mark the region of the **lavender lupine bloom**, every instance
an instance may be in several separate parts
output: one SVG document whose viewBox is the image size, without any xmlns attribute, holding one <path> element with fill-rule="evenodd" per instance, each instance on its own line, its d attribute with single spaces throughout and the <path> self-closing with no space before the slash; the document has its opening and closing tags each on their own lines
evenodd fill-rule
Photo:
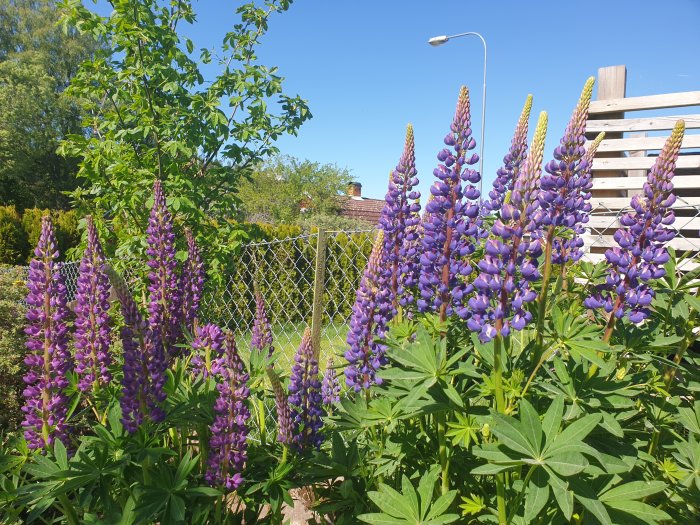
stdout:
<svg viewBox="0 0 700 525">
<path fill-rule="evenodd" d="M 202 377 L 207 378 L 217 373 L 222 364 L 222 360 L 225 343 L 225 335 L 217 325 L 210 323 L 203 326 L 196 327 L 195 336 L 191 344 L 192 352 L 192 372 L 194 376 L 202 375 Z"/>
<path fill-rule="evenodd" d="M 275 397 L 275 401 L 278 426 L 278 441 L 286 446 L 292 444 L 293 426 L 288 399 L 280 380 L 278 376 L 275 372 L 272 366 L 268 366 L 266 370 L 268 376 L 270 380 Z"/>
<path fill-rule="evenodd" d="M 379 230 L 376 237 L 370 257 L 359 286 L 352 312 L 347 340 L 349 347 L 345 354 L 348 365 L 345 371 L 346 384 L 357 392 L 363 389 L 368 389 L 374 384 L 381 384 L 381 379 L 375 374 L 384 363 L 385 346 L 377 341 L 385 336 L 389 317 L 390 301 L 387 300 L 388 290 L 380 284 L 383 258 L 383 231 Z"/>
<path fill-rule="evenodd" d="M 148 323 L 152 332 L 156 332 L 165 349 L 166 353 L 172 357 L 180 354 L 180 349 L 175 346 L 181 334 L 182 313 L 181 308 L 181 293 L 178 287 L 177 262 L 175 258 L 175 238 L 172 225 L 172 217 L 166 206 L 166 202 L 160 181 L 156 180 L 154 184 L 154 202 L 151 211 L 147 230 L 148 238 L 147 256 L 149 256 L 148 265 L 151 269 L 149 276 L 149 287 L 150 297 L 148 309 L 149 313 Z"/>
<path fill-rule="evenodd" d="M 267 314 L 263 297 L 261 293 L 257 289 L 255 293 L 256 305 L 256 309 L 252 332 L 250 347 L 260 352 L 267 350 L 267 356 L 271 357 L 274 352 L 272 332 Z"/>
<path fill-rule="evenodd" d="M 110 349 L 110 329 L 109 302 L 110 286 L 109 279 L 105 270 L 105 258 L 92 217 L 87 216 L 87 246 L 80 264 L 77 285 L 75 316 L 75 369 L 79 377 L 78 388 L 85 392 L 99 385 L 106 384 L 112 379 L 108 369 L 111 362 Z"/>
<path fill-rule="evenodd" d="M 186 329 L 192 331 L 194 327 L 194 322 L 198 312 L 201 299 L 204 282 L 204 266 L 202 262 L 201 255 L 191 230 L 186 229 L 185 234 L 187 242 L 187 250 L 188 256 L 185 262 L 180 279 L 180 286 L 182 294 L 182 302 L 181 306 L 182 310 L 181 317 Z"/>
<path fill-rule="evenodd" d="M 250 392 L 247 386 L 248 377 L 243 363 L 238 353 L 233 335 L 229 332 L 226 337 L 223 362 L 219 374 L 221 380 L 217 387 L 219 394 L 214 406 L 215 420 L 211 426 L 210 453 L 205 478 L 209 485 L 223 487 L 228 491 L 236 490 L 243 482 L 242 474 L 247 460 L 247 441 L 248 431 L 247 424 L 250 414 L 247 404 Z"/>
<path fill-rule="evenodd" d="M 420 193 L 414 189 L 418 182 L 416 175 L 413 128 L 409 123 L 407 127 L 404 151 L 395 169 L 390 175 L 388 191 L 385 199 L 386 203 L 381 213 L 379 224 L 384 233 L 384 261 L 382 265 L 382 280 L 388 291 L 387 300 L 391 303 L 390 312 L 391 316 L 395 315 L 399 304 L 403 306 L 412 302 L 413 298 L 409 292 L 415 284 L 417 260 L 408 252 L 411 245 L 417 237 L 415 227 L 420 221 Z"/>
<path fill-rule="evenodd" d="M 631 200 L 632 211 L 624 214 L 620 219 L 621 228 L 615 232 L 614 237 L 619 246 L 608 250 L 605 255 L 609 265 L 606 281 L 597 294 L 583 302 L 589 308 L 603 307 L 610 315 L 606 337 L 610 335 L 615 320 L 626 315 L 631 322 L 638 323 L 648 317 L 650 305 L 654 296 L 654 290 L 647 284 L 651 280 L 665 276 L 664 264 L 670 259 L 665 244 L 675 237 L 675 230 L 670 228 L 675 218 L 672 208 L 675 199 L 672 180 L 685 128 L 684 121 L 679 119 L 648 175 L 641 194 L 633 196 Z"/>
<path fill-rule="evenodd" d="M 547 124 L 547 115 L 543 111 L 539 118 L 529 155 L 522 169 L 518 169 L 509 202 L 500 203 L 500 213 L 492 228 L 492 237 L 486 241 L 484 255 L 478 264 L 480 272 L 473 283 L 476 293 L 468 302 L 473 314 L 467 322 L 469 328 L 479 333 L 481 342 L 487 342 L 499 335 L 508 336 L 512 330 L 522 330 L 533 316 L 525 308 L 526 304 L 536 299 L 537 295 L 530 284 L 540 277 L 538 270 L 538 258 L 542 252 L 540 241 L 534 216 L 537 209 L 537 198 Z"/>
<path fill-rule="evenodd" d="M 70 400 L 65 391 L 69 384 L 67 376 L 73 366 L 68 348 L 68 331 L 66 320 L 69 313 L 66 303 L 66 289 L 59 265 L 56 261 L 58 254 L 52 222 L 50 216 L 43 216 L 39 240 L 29 267 L 27 286 L 29 291 L 26 300 L 29 307 L 26 316 L 28 324 L 24 331 L 28 337 L 26 344 L 28 351 L 24 361 L 28 369 L 24 379 L 26 386 L 23 392 L 25 403 L 22 408 L 24 435 L 30 449 L 40 449 L 50 445 L 57 439 L 67 444 L 68 430 L 66 419 Z"/>
<path fill-rule="evenodd" d="M 321 385 L 319 378 L 318 362 L 314 354 L 311 342 L 311 332 L 307 327 L 296 354 L 289 385 L 289 400 L 294 434 L 292 440 L 297 450 L 302 452 L 311 447 L 319 448 L 323 440 L 321 432 L 323 411 L 322 410 Z"/>
<path fill-rule="evenodd" d="M 123 366 L 122 395 L 120 402 L 122 413 L 122 422 L 127 431 L 134 432 L 147 420 L 158 422 L 164 420 L 165 414 L 161 406 L 166 396 L 163 389 L 166 379 L 165 372 L 167 365 L 165 353 L 158 333 L 151 330 L 141 314 L 123 279 L 112 269 L 106 268 L 113 288 L 121 307 L 124 324 L 120 332 L 123 349 Z"/>
<path fill-rule="evenodd" d="M 582 255 L 583 240 L 579 237 L 583 232 L 583 225 L 587 222 L 591 207 L 589 200 L 591 195 L 590 190 L 592 186 L 590 159 L 586 157 L 585 142 L 585 129 L 594 81 L 592 76 L 585 84 L 578 102 L 559 145 L 554 150 L 554 159 L 545 166 L 547 174 L 542 177 L 539 201 L 541 210 L 538 214 L 538 220 L 545 230 L 547 249 L 551 251 L 552 263 L 563 264 L 569 260 L 578 260 Z M 561 228 L 567 233 L 563 237 Z"/>
<path fill-rule="evenodd" d="M 497 170 L 497 176 L 492 189 L 489 193 L 490 198 L 484 201 L 482 205 L 482 211 L 485 213 L 496 212 L 501 209 L 508 193 L 512 191 L 514 183 L 523 164 L 526 158 L 528 126 L 533 99 L 532 95 L 528 95 L 517 125 L 514 134 L 509 151 L 503 159 L 503 166 Z"/>
<path fill-rule="evenodd" d="M 333 367 L 333 360 L 331 359 L 327 362 L 327 367 L 323 377 L 322 386 L 321 390 L 323 403 L 325 405 L 331 405 L 340 401 L 340 385 L 336 370 Z"/>
<path fill-rule="evenodd" d="M 473 288 L 466 280 L 473 270 L 467 258 L 475 250 L 475 239 L 480 236 L 479 192 L 476 186 L 480 179 L 480 173 L 468 167 L 478 162 L 478 154 L 468 154 L 477 145 L 471 135 L 470 120 L 470 105 L 467 87 L 462 87 L 450 133 L 444 139 L 445 144 L 453 149 L 444 148 L 438 155 L 440 163 L 433 173 L 437 178 L 430 191 L 434 198 L 426 205 L 426 219 L 423 223 L 423 253 L 420 260 L 421 270 L 418 285 L 422 297 L 416 302 L 420 311 L 438 311 L 443 319 L 454 313 L 465 320 L 470 314 L 467 304 L 467 296 Z"/>
</svg>

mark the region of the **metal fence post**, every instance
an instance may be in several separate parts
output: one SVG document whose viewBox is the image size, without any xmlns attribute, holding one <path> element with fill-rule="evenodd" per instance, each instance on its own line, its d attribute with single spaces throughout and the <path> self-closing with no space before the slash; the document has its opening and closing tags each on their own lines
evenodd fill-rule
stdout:
<svg viewBox="0 0 700 525">
<path fill-rule="evenodd" d="M 327 232 L 321 229 L 318 232 L 313 293 L 312 315 L 311 326 L 312 346 L 315 358 L 318 360 L 320 356 L 321 333 L 323 318 L 323 297 L 325 286 L 326 253 L 327 241 Z"/>
</svg>

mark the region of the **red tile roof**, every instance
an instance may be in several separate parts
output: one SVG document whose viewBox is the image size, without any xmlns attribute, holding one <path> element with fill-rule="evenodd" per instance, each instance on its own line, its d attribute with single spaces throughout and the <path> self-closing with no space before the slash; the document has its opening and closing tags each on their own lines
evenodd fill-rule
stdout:
<svg viewBox="0 0 700 525">
<path fill-rule="evenodd" d="M 366 222 L 373 226 L 377 225 L 383 208 L 385 204 L 385 200 L 358 197 L 341 196 L 341 209 L 340 214 L 345 217 Z"/>
</svg>

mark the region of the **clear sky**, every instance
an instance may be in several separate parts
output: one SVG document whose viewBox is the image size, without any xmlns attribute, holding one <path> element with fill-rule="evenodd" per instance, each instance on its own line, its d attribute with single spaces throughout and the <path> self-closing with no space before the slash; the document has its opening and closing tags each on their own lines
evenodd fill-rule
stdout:
<svg viewBox="0 0 700 525">
<path fill-rule="evenodd" d="M 363 196 L 384 197 L 388 174 L 400 157 L 407 122 L 415 127 L 417 167 L 424 197 L 433 178 L 436 156 L 449 129 L 460 85 L 469 86 L 472 100 L 472 127 L 478 144 L 480 137 L 483 49 L 477 37 L 459 38 L 435 49 L 426 43 L 431 36 L 474 31 L 482 33 L 488 45 L 488 61 L 484 192 L 488 191 L 505 152 L 527 93 L 534 95 L 531 135 L 539 111 L 548 110 L 550 121 L 545 161 L 559 140 L 585 80 L 603 66 L 622 64 L 627 66 L 627 96 L 700 90 L 700 0 L 422 0 L 296 0 L 287 12 L 273 16 L 259 54 L 261 63 L 279 66 L 279 73 L 286 78 L 284 91 L 307 99 L 314 118 L 301 127 L 299 137 L 282 138 L 277 144 L 285 154 L 348 168 L 363 187 Z M 215 46 L 236 21 L 235 9 L 240 2 L 201 0 L 194 2 L 199 22 L 185 31 L 195 40 L 195 48 Z"/>
</svg>

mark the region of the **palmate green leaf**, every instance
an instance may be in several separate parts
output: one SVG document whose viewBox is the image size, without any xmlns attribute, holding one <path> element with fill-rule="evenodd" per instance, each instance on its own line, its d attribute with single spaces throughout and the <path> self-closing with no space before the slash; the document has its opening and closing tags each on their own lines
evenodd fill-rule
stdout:
<svg viewBox="0 0 700 525">
<path fill-rule="evenodd" d="M 533 521 L 544 507 L 549 499 L 549 477 L 547 473 L 543 468 L 535 467 L 536 469 L 531 478 L 527 488 L 527 492 L 525 500 L 524 517 L 525 521 L 529 523 Z"/>
<path fill-rule="evenodd" d="M 564 397 L 561 395 L 557 395 L 552 402 L 544 416 L 542 423 L 542 429 L 544 433 L 546 442 L 548 444 L 552 443 L 561 425 L 564 407 Z"/>
<path fill-rule="evenodd" d="M 531 446 L 531 450 L 538 453 L 544 445 L 543 440 L 543 432 L 541 423 L 537 412 L 527 399 L 522 399 L 520 405 L 520 414 L 521 428 Z"/>
<path fill-rule="evenodd" d="M 498 438 L 501 443 L 514 451 L 529 457 L 536 457 L 539 451 L 529 442 L 521 423 L 513 418 L 499 414 L 493 414 L 493 420 L 492 431 Z"/>
<path fill-rule="evenodd" d="M 545 463 L 554 471 L 558 474 L 565 477 L 571 476 L 584 470 L 588 463 L 585 457 L 581 454 L 577 452 L 564 452 L 566 453 L 552 455 L 546 458 Z"/>
<path fill-rule="evenodd" d="M 653 525 L 665 520 L 670 520 L 671 516 L 665 512 L 648 504 L 639 501 L 625 500 L 613 500 L 604 502 L 607 506 L 619 511 L 621 511 L 645 522 Z"/>
<path fill-rule="evenodd" d="M 605 507 L 591 488 L 582 478 L 573 477 L 568 480 L 570 485 L 573 490 L 575 499 L 579 501 L 584 508 L 597 518 L 602 525 L 614 525 Z"/>
<path fill-rule="evenodd" d="M 601 414 L 589 414 L 575 421 L 565 428 L 555 439 L 552 444 L 547 447 L 547 455 L 553 455 L 566 446 L 579 442 L 586 438 L 590 433 L 598 424 L 601 419 Z"/>
<path fill-rule="evenodd" d="M 479 440 L 478 436 L 481 427 L 473 416 L 465 415 L 466 414 L 456 413 L 457 422 L 448 422 L 448 429 L 446 436 L 452 439 L 453 446 L 460 446 L 467 449 L 473 443 L 478 444 Z"/>
<path fill-rule="evenodd" d="M 607 503 L 612 501 L 619 500 L 623 501 L 628 500 L 638 500 L 650 495 L 663 491 L 667 485 L 662 481 L 633 481 L 616 486 L 607 491 L 600 496 L 600 500 Z"/>
<path fill-rule="evenodd" d="M 412 500 L 417 497 L 413 488 L 409 480 L 408 484 L 413 495 L 403 496 L 394 489 L 384 484 L 379 484 L 379 490 L 375 492 L 369 492 L 368 496 L 377 506 L 381 510 L 383 514 L 387 514 L 395 518 L 403 519 L 407 522 L 418 522 L 420 515 L 418 512 L 413 510 Z"/>
<path fill-rule="evenodd" d="M 693 407 L 678 407 L 678 412 L 680 420 L 684 427 L 696 435 L 700 436 L 700 401 L 695 401 Z"/>
<path fill-rule="evenodd" d="M 462 496 L 463 503 L 458 506 L 462 509 L 462 514 L 465 516 L 469 516 L 478 514 L 487 508 L 483 497 L 470 493 L 469 497 Z"/>
</svg>

